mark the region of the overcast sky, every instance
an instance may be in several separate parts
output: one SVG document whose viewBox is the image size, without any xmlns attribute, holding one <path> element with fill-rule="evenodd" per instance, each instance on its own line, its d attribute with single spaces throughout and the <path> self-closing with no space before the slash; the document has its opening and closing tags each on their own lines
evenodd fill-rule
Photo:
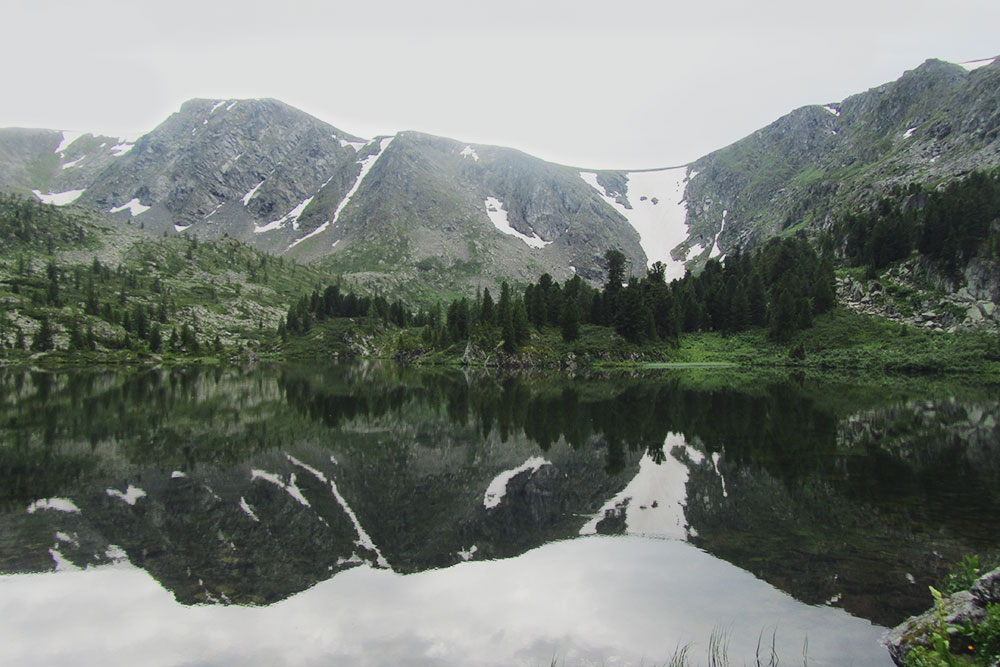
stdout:
<svg viewBox="0 0 1000 667">
<path fill-rule="evenodd" d="M 0 43 L 0 74 L 3 82 L 0 127 L 37 127 L 118 134 L 148 132 L 189 98 L 275 97 L 363 138 L 410 128 L 467 141 L 511 146 L 559 163 L 598 168 L 639 168 L 680 165 L 726 145 L 801 105 L 832 102 L 893 79 L 931 57 L 957 62 L 1000 55 L 1000 2 L 996 0 L 928 0 L 748 1 L 511 0 L 483 2 L 472 0 L 220 0 L 1 0 L 4 36 Z"/>
</svg>

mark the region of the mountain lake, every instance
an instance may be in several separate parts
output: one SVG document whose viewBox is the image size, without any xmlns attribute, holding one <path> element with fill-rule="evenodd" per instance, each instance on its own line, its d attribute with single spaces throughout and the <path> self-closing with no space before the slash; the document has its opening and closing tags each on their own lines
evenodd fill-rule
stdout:
<svg viewBox="0 0 1000 667">
<path fill-rule="evenodd" d="M 908 378 L 828 379 L 708 368 L 506 376 L 484 371 L 409 368 L 386 363 L 42 372 L 0 368 L 0 663 L 12 665 L 664 665 L 684 651 L 693 666 L 721 656 L 724 664 L 892 665 L 879 640 L 887 628 L 932 605 L 929 592 L 965 554 L 997 555 L 1000 537 L 994 522 L 1000 508 L 1000 402 L 995 389 Z"/>
</svg>

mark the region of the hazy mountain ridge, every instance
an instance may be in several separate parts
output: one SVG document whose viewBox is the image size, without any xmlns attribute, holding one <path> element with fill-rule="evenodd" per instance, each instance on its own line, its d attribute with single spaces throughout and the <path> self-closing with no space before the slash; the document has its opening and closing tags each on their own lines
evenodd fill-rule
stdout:
<svg viewBox="0 0 1000 667">
<path fill-rule="evenodd" d="M 45 195 L 74 192 L 76 197 L 102 173 L 104 169 L 133 148 L 135 141 L 125 138 L 42 129 L 0 128 L 0 184 L 6 189 L 34 191 L 36 197 L 49 203 L 67 204 L 71 202 L 64 200 L 53 201 Z"/>
</svg>

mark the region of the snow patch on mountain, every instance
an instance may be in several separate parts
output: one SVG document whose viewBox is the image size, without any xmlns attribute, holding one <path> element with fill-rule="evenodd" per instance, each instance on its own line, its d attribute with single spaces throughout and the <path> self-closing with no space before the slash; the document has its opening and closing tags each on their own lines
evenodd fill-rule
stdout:
<svg viewBox="0 0 1000 667">
<path fill-rule="evenodd" d="M 120 157 L 131 151 L 134 146 L 135 142 L 131 142 L 123 138 L 119 138 L 119 143 L 111 148 L 110 151 L 115 157 Z"/>
<path fill-rule="evenodd" d="M 519 474 L 529 471 L 533 474 L 543 466 L 552 464 L 550 462 L 541 457 L 532 457 L 516 468 L 502 472 L 493 479 L 489 485 L 484 495 L 484 505 L 486 509 L 491 509 L 499 505 L 506 494 L 507 486 L 510 481 Z"/>
<path fill-rule="evenodd" d="M 251 481 L 262 479 L 275 485 L 284 490 L 294 499 L 305 507 L 310 507 L 310 503 L 305 497 L 295 483 L 295 474 L 291 473 L 289 481 L 286 483 L 276 474 L 257 469 L 251 470 Z"/>
<path fill-rule="evenodd" d="M 474 149 L 471 145 L 467 145 L 460 153 L 461 156 L 465 158 L 470 157 L 476 162 L 478 162 L 480 158 Z"/>
<path fill-rule="evenodd" d="M 76 166 L 84 160 L 88 156 L 84 155 L 70 162 L 61 165 L 61 169 L 65 170 Z"/>
<path fill-rule="evenodd" d="M 244 206 L 247 206 L 249 202 L 253 197 L 261 186 L 262 186 L 266 179 L 264 179 L 255 186 L 242 197 L 242 202 Z"/>
<path fill-rule="evenodd" d="M 727 209 L 723 211 L 722 223 L 719 231 L 714 240 L 709 258 L 714 258 L 720 256 L 722 253 L 722 249 L 719 243 L 719 241 L 725 228 L 727 220 L 728 211 Z"/>
<path fill-rule="evenodd" d="M 298 226 L 298 219 L 306 208 L 312 201 L 314 197 L 311 196 L 301 202 L 295 207 L 281 218 L 270 222 L 262 226 L 255 226 L 254 233 L 262 233 L 278 229 L 283 227 L 290 222 L 293 230 L 297 230 Z"/>
<path fill-rule="evenodd" d="M 137 216 L 149 210 L 152 207 L 142 205 L 138 198 L 134 198 L 121 206 L 111 208 L 108 213 L 117 213 L 127 209 L 132 217 Z"/>
<path fill-rule="evenodd" d="M 79 548 L 80 545 L 78 539 L 67 534 L 61 531 L 58 531 L 54 534 L 57 541 L 63 542 Z"/>
<path fill-rule="evenodd" d="M 223 100 L 216 102 L 210 110 L 209 114 L 214 114 L 217 109 L 226 104 L 227 100 Z"/>
<path fill-rule="evenodd" d="M 118 498 L 133 507 L 139 499 L 146 496 L 146 492 L 142 489 L 129 484 L 125 492 L 112 488 L 105 489 L 108 496 L 109 496 Z"/>
<path fill-rule="evenodd" d="M 54 548 L 48 550 L 55 564 L 55 572 L 63 572 L 81 570 L 80 568 L 67 559 L 56 549 Z"/>
<path fill-rule="evenodd" d="M 684 515 L 687 499 L 686 487 L 689 475 L 688 467 L 670 453 L 674 447 L 686 448 L 686 442 L 683 435 L 671 433 L 667 436 L 661 449 L 663 456 L 660 464 L 647 452 L 640 461 L 638 473 L 620 493 L 605 503 L 599 511 L 579 531 L 580 535 L 595 534 L 599 522 L 605 518 L 606 513 L 624 511 L 627 534 L 683 540 L 688 536 L 687 522 Z"/>
<path fill-rule="evenodd" d="M 74 190 L 58 193 L 42 193 L 36 189 L 31 191 L 38 199 L 44 203 L 59 206 L 67 205 L 77 200 L 82 195 L 85 190 Z"/>
<path fill-rule="evenodd" d="M 627 208 L 608 195 L 599 183 L 595 172 L 580 172 L 581 178 L 598 192 L 604 201 L 627 219 L 640 235 L 640 243 L 650 264 L 660 261 L 667 267 L 665 276 L 667 280 L 683 277 L 685 270 L 684 262 L 671 257 L 670 252 L 687 238 L 687 204 L 684 198 L 686 184 L 693 176 L 687 176 L 688 166 L 671 169 L 641 172 L 630 172 L 626 173 L 627 185 L 625 194 L 632 209 Z"/>
<path fill-rule="evenodd" d="M 57 147 L 54 152 L 58 154 L 62 153 L 66 150 L 79 138 L 86 133 L 80 132 L 76 132 L 62 131 L 62 138 L 60 143 Z"/>
<path fill-rule="evenodd" d="M 537 249 L 543 248 L 551 243 L 551 241 L 545 241 L 533 235 L 531 236 L 526 235 L 512 227 L 507 217 L 507 213 L 499 199 L 492 197 L 488 197 L 484 203 L 488 217 L 494 226 L 500 231 L 505 234 L 513 236 L 522 240 L 530 247 Z"/>
<path fill-rule="evenodd" d="M 341 214 L 353 197 L 374 165 L 392 142 L 393 136 L 380 139 L 378 152 L 370 154 L 360 161 L 361 169 L 355 181 L 352 186 L 338 205 L 331 220 L 324 222 L 312 232 L 293 242 L 288 246 L 289 250 L 307 239 L 319 234 L 337 223 Z"/>
<path fill-rule="evenodd" d="M 909 128 L 904 132 L 903 137 L 905 139 L 911 138 L 916 131 L 917 127 L 913 127 Z"/>
<path fill-rule="evenodd" d="M 336 136 L 337 135 L 330 135 L 334 138 L 337 139 L 341 147 L 352 147 L 356 152 L 360 152 L 360 150 L 370 142 L 363 141 L 359 142 L 352 142 Z"/>
<path fill-rule="evenodd" d="M 839 108 L 831 105 L 827 105 L 823 107 L 823 108 L 835 116 L 839 117 L 841 113 Z"/>
<path fill-rule="evenodd" d="M 728 498 L 728 494 L 725 479 L 719 468 L 719 463 L 721 459 L 721 454 L 715 451 L 712 455 L 712 459 L 713 467 L 717 475 L 719 476 L 722 487 L 723 498 Z"/>
<path fill-rule="evenodd" d="M 243 512 L 251 519 L 255 522 L 259 523 L 259 519 L 251 507 L 247 502 L 244 497 L 241 496 L 240 501 L 240 507 Z"/>
<path fill-rule="evenodd" d="M 81 511 L 72 500 L 65 498 L 54 497 L 36 500 L 27 507 L 27 513 L 32 514 L 39 510 L 50 510 L 59 511 L 67 513 L 80 513 Z"/>
</svg>

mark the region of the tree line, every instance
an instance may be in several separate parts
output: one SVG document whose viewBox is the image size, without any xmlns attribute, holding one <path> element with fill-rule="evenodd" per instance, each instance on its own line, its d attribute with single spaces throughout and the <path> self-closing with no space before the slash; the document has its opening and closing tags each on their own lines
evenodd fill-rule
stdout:
<svg viewBox="0 0 1000 667">
<path fill-rule="evenodd" d="M 461 342 L 472 342 L 484 349 L 502 349 L 511 354 L 530 342 L 532 332 L 550 328 L 557 329 L 565 342 L 577 341 L 585 325 L 608 328 L 632 344 L 674 342 L 683 332 L 716 331 L 727 334 L 755 327 L 767 327 L 773 340 L 786 341 L 798 330 L 812 326 L 813 316 L 829 311 L 835 303 L 833 267 L 828 258 L 820 257 L 804 238 L 773 239 L 755 253 L 733 252 L 722 260 L 709 260 L 698 275 L 689 274 L 668 283 L 665 278 L 666 267 L 658 261 L 641 277 L 626 277 L 626 257 L 619 249 L 610 249 L 603 257 L 608 278 L 602 287 L 593 287 L 576 275 L 560 284 L 547 273 L 518 291 L 503 281 L 497 298 L 487 287 L 471 298 L 466 297 L 414 311 L 398 300 L 390 303 L 383 296 L 360 297 L 336 284 L 302 297 L 289 311 L 278 332 L 284 337 L 307 332 L 312 326 L 328 318 L 353 317 L 388 326 L 422 328 L 421 339 L 429 349 L 444 349 Z"/>
<path fill-rule="evenodd" d="M 866 267 L 873 273 L 909 256 L 915 250 L 936 262 L 947 274 L 956 275 L 977 255 L 996 257 L 1000 252 L 1000 232 L 996 223 L 1000 218 L 1000 177 L 997 173 L 973 172 L 963 179 L 954 181 L 940 189 L 914 184 L 895 188 L 868 211 L 844 215 L 820 241 L 823 247 L 836 253 L 852 266 Z"/>
</svg>

